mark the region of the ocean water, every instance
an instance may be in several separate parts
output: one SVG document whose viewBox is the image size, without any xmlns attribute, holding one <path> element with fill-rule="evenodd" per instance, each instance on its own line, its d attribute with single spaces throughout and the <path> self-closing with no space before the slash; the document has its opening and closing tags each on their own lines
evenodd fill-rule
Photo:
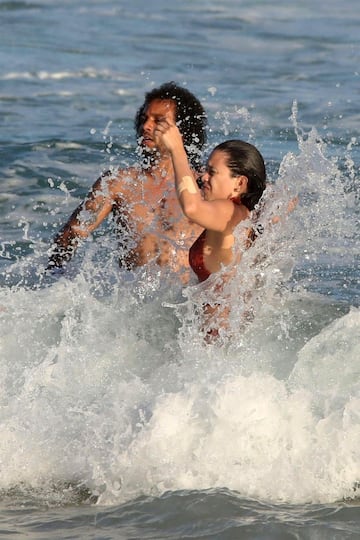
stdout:
<svg viewBox="0 0 360 540">
<path fill-rule="evenodd" d="M 295 3 L 235 0 L 133 1 L 112 0 L 14 1 L 0 1 L 0 434 L 0 538 L 57 539 L 174 539 L 339 540 L 360 538 L 360 395 L 359 148 L 360 19 L 357 1 L 316 3 L 304 0 Z M 263 212 L 277 212 L 282 223 L 267 229 L 251 251 L 246 252 L 225 292 L 230 300 L 229 328 L 218 344 L 205 344 L 199 331 L 198 307 L 209 292 L 205 286 L 180 287 L 177 278 L 150 265 L 130 274 L 118 269 L 116 235 L 110 221 L 83 244 L 63 276 L 43 276 L 51 239 L 104 168 L 127 165 L 137 160 L 133 119 L 146 91 L 170 79 L 186 86 L 200 98 L 209 115 L 209 148 L 227 138 L 242 138 L 257 145 L 265 157 L 271 189 Z M 286 213 L 287 202 L 296 195 L 300 200 L 294 211 Z M 244 318 L 244 309 L 251 310 L 251 320 Z"/>
</svg>

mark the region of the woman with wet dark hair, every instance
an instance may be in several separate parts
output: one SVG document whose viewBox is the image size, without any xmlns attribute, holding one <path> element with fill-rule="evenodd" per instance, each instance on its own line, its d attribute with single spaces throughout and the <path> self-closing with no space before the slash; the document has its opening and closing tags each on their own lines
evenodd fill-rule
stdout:
<svg viewBox="0 0 360 540">
<path fill-rule="evenodd" d="M 253 210 L 259 201 L 266 186 L 266 172 L 263 157 L 253 145 L 240 140 L 229 140 L 218 145 L 209 156 L 205 172 L 201 178 L 202 185 L 200 189 L 188 161 L 181 135 L 177 126 L 164 119 L 155 130 L 155 133 L 169 151 L 172 158 L 175 174 L 175 184 L 178 198 L 184 215 L 192 221 L 205 229 L 190 248 L 189 255 L 190 265 L 200 281 L 204 281 L 213 273 L 230 264 L 233 260 L 234 230 L 242 221 L 249 221 Z M 254 231 L 249 222 L 249 227 L 244 227 L 243 234 L 246 245 L 253 239 Z"/>
</svg>

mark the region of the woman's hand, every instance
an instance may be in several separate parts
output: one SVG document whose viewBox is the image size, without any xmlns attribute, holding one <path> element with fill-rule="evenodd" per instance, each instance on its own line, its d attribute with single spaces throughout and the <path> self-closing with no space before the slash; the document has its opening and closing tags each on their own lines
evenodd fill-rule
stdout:
<svg viewBox="0 0 360 540">
<path fill-rule="evenodd" d="M 181 134 L 178 128 L 175 124 L 170 123 L 168 119 L 164 119 L 159 121 L 154 131 L 156 142 L 161 142 L 165 146 L 167 150 L 171 153 L 175 152 L 178 148 L 183 148 L 183 142 Z"/>
</svg>

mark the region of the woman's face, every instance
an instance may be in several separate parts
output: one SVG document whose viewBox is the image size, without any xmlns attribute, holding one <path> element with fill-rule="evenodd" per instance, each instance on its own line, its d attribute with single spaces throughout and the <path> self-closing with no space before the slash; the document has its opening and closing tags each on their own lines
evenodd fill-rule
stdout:
<svg viewBox="0 0 360 540">
<path fill-rule="evenodd" d="M 220 199 L 230 199 L 239 196 L 239 184 L 238 180 L 240 177 L 233 176 L 231 171 L 227 165 L 228 157 L 225 152 L 218 150 L 214 150 L 209 157 L 206 168 L 206 172 L 202 175 L 203 187 L 202 186 L 205 200 L 210 201 Z"/>
</svg>

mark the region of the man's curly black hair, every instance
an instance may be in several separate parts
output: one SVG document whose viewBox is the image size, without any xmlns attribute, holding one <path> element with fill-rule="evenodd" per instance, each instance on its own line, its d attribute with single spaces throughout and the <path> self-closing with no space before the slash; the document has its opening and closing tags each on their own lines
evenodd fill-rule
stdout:
<svg viewBox="0 0 360 540">
<path fill-rule="evenodd" d="M 183 138 L 185 149 L 191 164 L 195 169 L 199 168 L 201 164 L 201 150 L 206 142 L 207 136 L 206 130 L 207 124 L 207 117 L 203 107 L 198 99 L 187 89 L 179 86 L 175 82 L 171 81 L 161 85 L 160 87 L 153 89 L 145 94 L 145 100 L 143 104 L 136 113 L 134 125 L 138 137 L 142 136 L 142 128 L 146 109 L 151 102 L 156 99 L 165 100 L 174 100 L 176 107 L 176 121 Z"/>
</svg>

